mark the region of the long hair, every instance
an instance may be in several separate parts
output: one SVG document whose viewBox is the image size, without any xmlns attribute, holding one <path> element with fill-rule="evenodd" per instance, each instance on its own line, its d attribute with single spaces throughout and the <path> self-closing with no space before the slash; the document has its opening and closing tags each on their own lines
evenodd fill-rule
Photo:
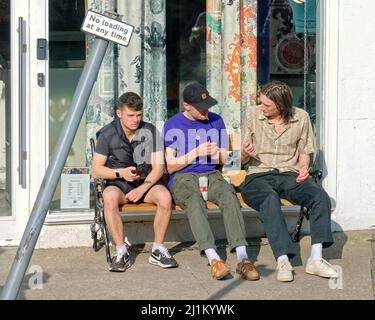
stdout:
<svg viewBox="0 0 375 320">
<path fill-rule="evenodd" d="M 290 88 L 286 83 L 279 81 L 272 81 L 262 87 L 259 93 L 265 96 L 276 104 L 282 118 L 284 119 L 285 123 L 288 123 L 290 119 L 293 115 L 293 96 L 292 92 Z"/>
</svg>

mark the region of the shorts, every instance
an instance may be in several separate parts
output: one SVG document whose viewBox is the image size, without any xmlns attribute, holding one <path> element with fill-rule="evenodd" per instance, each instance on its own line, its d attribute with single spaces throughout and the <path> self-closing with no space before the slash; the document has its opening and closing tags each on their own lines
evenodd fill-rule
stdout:
<svg viewBox="0 0 375 320">
<path fill-rule="evenodd" d="M 105 186 L 104 189 L 109 186 L 115 186 L 117 187 L 125 194 L 129 193 L 132 190 L 143 184 L 144 180 L 140 180 L 133 182 L 129 182 L 123 179 L 117 179 L 113 180 L 106 180 Z M 140 199 L 137 203 L 144 202 L 144 199 L 147 194 L 147 191 Z M 165 185 L 160 181 L 159 181 L 154 185 Z"/>
<path fill-rule="evenodd" d="M 126 194 L 132 190 L 136 188 L 143 183 L 144 179 L 143 181 L 129 182 L 123 179 L 116 179 L 114 180 L 106 180 L 105 188 L 109 186 L 115 186 L 119 188 L 124 194 Z"/>
</svg>

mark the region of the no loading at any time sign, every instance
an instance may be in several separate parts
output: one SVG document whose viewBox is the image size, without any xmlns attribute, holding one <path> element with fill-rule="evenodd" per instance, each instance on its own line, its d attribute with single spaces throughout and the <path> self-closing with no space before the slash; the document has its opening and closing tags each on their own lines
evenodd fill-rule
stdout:
<svg viewBox="0 0 375 320">
<path fill-rule="evenodd" d="M 83 23 L 81 29 L 82 31 L 90 33 L 99 37 L 119 44 L 124 46 L 128 46 L 131 36 L 134 30 L 134 26 L 125 23 L 93 11 L 89 10 Z"/>
</svg>

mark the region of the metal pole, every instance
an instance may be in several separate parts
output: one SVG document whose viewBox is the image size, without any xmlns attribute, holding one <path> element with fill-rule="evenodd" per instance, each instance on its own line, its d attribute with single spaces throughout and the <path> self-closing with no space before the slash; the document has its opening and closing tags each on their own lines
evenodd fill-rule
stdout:
<svg viewBox="0 0 375 320">
<path fill-rule="evenodd" d="M 58 138 L 57 143 L 41 185 L 20 244 L 5 285 L 1 294 L 0 299 L 5 300 L 16 299 L 25 273 L 29 263 L 43 224 L 64 165 L 70 150 L 94 84 L 97 78 L 98 73 L 109 43 L 106 39 L 95 38 L 92 52 L 83 70 L 72 100 L 71 105 Z"/>
</svg>

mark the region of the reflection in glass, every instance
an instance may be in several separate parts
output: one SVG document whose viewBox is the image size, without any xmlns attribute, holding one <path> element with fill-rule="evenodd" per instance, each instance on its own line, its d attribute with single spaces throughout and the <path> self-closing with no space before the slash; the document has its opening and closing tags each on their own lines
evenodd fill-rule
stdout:
<svg viewBox="0 0 375 320">
<path fill-rule="evenodd" d="M 10 113 L 11 109 L 10 100 L 10 74 L 11 70 L 10 51 L 10 0 L 6 1 L 0 1 L 0 217 L 5 216 L 11 216 L 11 157 L 11 130 L 10 123 L 11 125 Z"/>
<path fill-rule="evenodd" d="M 85 34 L 80 29 L 85 13 L 85 0 L 69 0 L 65 1 L 49 0 L 49 32 L 50 36 L 49 43 L 49 110 L 49 151 L 52 156 L 57 139 L 70 106 L 74 92 L 79 80 L 85 61 Z M 86 158 L 85 154 L 86 150 L 85 146 L 86 142 L 86 124 L 84 116 L 81 122 L 71 148 L 68 158 L 66 162 L 66 166 L 74 166 L 81 167 L 85 165 Z M 50 208 L 51 211 L 60 209 L 60 202 L 61 186 L 59 181 Z"/>
<path fill-rule="evenodd" d="M 190 0 L 181 0 L 179 1 L 168 1 L 166 2 L 167 56 L 167 88 L 168 118 L 179 112 L 181 105 L 180 96 L 182 88 L 190 81 L 194 80 L 205 84 L 206 79 L 206 0 L 194 1 L 193 7 Z"/>
<path fill-rule="evenodd" d="M 308 1 L 306 8 L 303 2 L 299 2 L 288 0 L 267 0 L 258 2 L 258 83 L 262 85 L 272 80 L 278 80 L 286 82 L 292 88 L 294 99 L 294 105 L 305 109 L 309 114 L 314 125 L 316 121 L 316 11 L 316 0 Z"/>
</svg>

